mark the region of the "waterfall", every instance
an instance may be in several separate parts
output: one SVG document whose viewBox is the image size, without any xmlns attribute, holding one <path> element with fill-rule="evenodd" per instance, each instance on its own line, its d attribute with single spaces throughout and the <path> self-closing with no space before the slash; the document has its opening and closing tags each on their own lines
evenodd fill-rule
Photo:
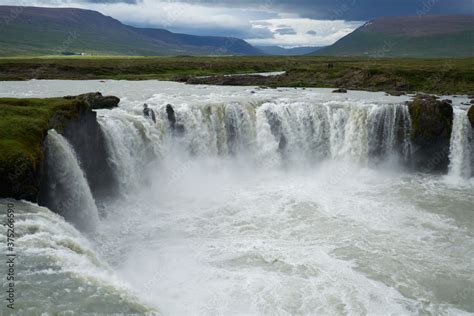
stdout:
<svg viewBox="0 0 474 316">
<path fill-rule="evenodd" d="M 472 141 L 473 137 L 472 132 L 472 128 L 467 115 L 466 111 L 457 109 L 454 111 L 453 130 L 452 128 L 450 151 L 449 157 L 450 161 L 449 170 L 449 175 L 457 177 L 466 178 L 471 177 L 472 169 Z"/>
<path fill-rule="evenodd" d="M 99 221 L 98 211 L 93 197 L 85 176 L 81 168 L 75 152 L 66 139 L 54 130 L 50 130 L 46 138 L 46 172 L 47 176 L 45 194 L 42 198 L 43 202 L 51 209 L 57 212 L 82 230 L 91 230 L 96 227 Z"/>
<path fill-rule="evenodd" d="M 278 146 L 278 151 L 284 160 L 294 163 L 317 163 L 329 158 L 334 159 L 343 159 L 364 164 L 371 158 L 377 156 L 381 160 L 385 160 L 391 157 L 400 157 L 400 161 L 404 163 L 408 162 L 411 151 L 410 137 L 409 136 L 411 125 L 407 107 L 403 104 L 392 104 L 381 106 L 366 104 L 342 103 L 329 102 L 322 104 L 272 102 L 260 106 L 267 116 L 257 116 L 259 120 L 266 119 L 272 133 Z M 267 132 L 259 129 L 256 134 Z M 266 126 L 257 122 L 257 126 Z"/>
<path fill-rule="evenodd" d="M 412 151 L 410 138 L 411 122 L 409 113 L 407 107 L 401 104 L 390 104 L 382 107 L 375 107 L 371 112 L 369 116 L 369 154 L 370 158 L 376 161 L 387 159 L 400 159 L 405 163 L 409 162 Z"/>
<path fill-rule="evenodd" d="M 329 101 L 320 104 L 305 102 L 291 102 L 287 99 L 278 99 L 261 103 L 193 104 L 174 105 L 174 110 L 176 118 L 175 127 L 180 127 L 179 132 L 173 129 L 167 121 L 165 105 L 157 108 L 157 124 L 151 124 L 149 120 L 119 110 L 99 116 L 99 121 L 106 138 L 110 164 L 115 171 L 121 187 L 126 191 L 143 182 L 146 177 L 150 162 L 168 154 L 177 146 L 181 148 L 183 153 L 192 156 L 225 157 L 239 157 L 263 167 L 276 166 L 314 165 L 328 159 L 342 159 L 365 165 L 370 162 L 377 163 L 389 160 L 403 164 L 409 163 L 411 153 L 410 132 L 411 125 L 409 113 L 405 104 L 395 104 L 379 105 L 348 101 L 344 102 Z"/>
<path fill-rule="evenodd" d="M 119 111 L 115 112 L 111 112 L 106 116 L 99 116 L 98 121 L 105 135 L 108 157 L 108 161 L 115 174 L 121 193 L 127 193 L 139 188 L 140 184 L 146 183 L 150 174 L 148 172 L 161 154 L 161 139 L 159 129 L 152 125 L 152 121 L 123 112 Z"/>
</svg>

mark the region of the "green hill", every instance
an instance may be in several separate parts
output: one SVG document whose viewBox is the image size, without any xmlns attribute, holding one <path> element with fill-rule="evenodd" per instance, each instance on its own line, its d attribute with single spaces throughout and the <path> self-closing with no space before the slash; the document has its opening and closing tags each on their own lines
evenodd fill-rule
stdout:
<svg viewBox="0 0 474 316">
<path fill-rule="evenodd" d="M 354 56 L 385 57 L 465 57 L 474 56 L 474 16 L 453 15 L 447 16 L 428 16 L 392 17 L 384 17 L 369 22 L 330 46 L 314 52 L 313 55 Z"/>
<path fill-rule="evenodd" d="M 6 23 L 0 23 L 0 56 L 77 54 L 81 53 L 97 55 L 129 55 L 133 56 L 142 55 L 148 56 L 173 55 L 261 55 L 261 51 L 241 39 L 221 37 L 199 36 L 172 33 L 166 30 L 156 29 L 143 29 L 125 25 L 118 21 L 95 11 L 70 8 L 49 8 L 6 6 L 0 6 L 0 20 Z"/>
</svg>

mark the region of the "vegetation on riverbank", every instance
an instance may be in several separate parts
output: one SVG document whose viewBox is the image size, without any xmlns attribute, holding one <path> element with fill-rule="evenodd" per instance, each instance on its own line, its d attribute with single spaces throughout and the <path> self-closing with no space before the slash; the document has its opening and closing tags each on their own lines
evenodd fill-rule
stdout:
<svg viewBox="0 0 474 316">
<path fill-rule="evenodd" d="M 37 194 L 39 169 L 43 160 L 43 153 L 42 144 L 49 128 L 53 128 L 61 130 L 65 121 L 78 115 L 84 109 L 88 107 L 86 103 L 77 99 L 52 98 L 48 99 L 0 99 L 0 173 L 2 180 L 0 187 L 0 194 L 4 197 L 12 197 L 30 199 Z"/>
<path fill-rule="evenodd" d="M 143 80 L 153 79 L 170 80 L 200 84 L 249 85 L 276 87 L 338 87 L 374 91 L 417 91 L 430 93 L 465 94 L 474 93 L 474 58 L 456 59 L 384 59 L 332 57 L 194 57 L 185 56 L 181 57 L 76 57 L 54 58 L 0 58 L 0 80 L 59 79 L 98 79 Z M 222 75 L 267 72 L 286 71 L 285 75 L 268 77 L 258 76 L 225 77 Z M 209 75 L 211 78 L 196 78 Z"/>
</svg>

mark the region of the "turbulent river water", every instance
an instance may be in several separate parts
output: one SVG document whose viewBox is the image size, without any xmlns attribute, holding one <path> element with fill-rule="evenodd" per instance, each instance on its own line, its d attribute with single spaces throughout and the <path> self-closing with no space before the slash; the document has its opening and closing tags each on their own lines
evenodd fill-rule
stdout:
<svg viewBox="0 0 474 316">
<path fill-rule="evenodd" d="M 120 109 L 98 111 L 98 120 L 105 137 L 109 164 L 117 180 L 117 194 L 109 197 L 93 197 L 77 155 L 64 137 L 51 130 L 47 138 L 47 165 L 56 179 L 49 189 L 64 217 L 31 203 L 8 200 L 1 201 L 2 210 L 9 203 L 15 203 L 18 254 L 17 314 L 50 313 L 160 313 L 166 315 L 387 315 L 449 315 L 474 314 L 474 196 L 472 132 L 460 98 L 454 98 L 455 114 L 448 175 L 433 175 L 409 171 L 410 159 L 413 149 L 409 140 L 410 120 L 405 103 L 409 97 L 390 97 L 383 94 L 352 91 L 342 95 L 331 94 L 329 89 L 265 89 L 234 87 L 191 86 L 168 82 L 86 81 L 30 81 L 0 83 L 0 96 L 19 97 L 41 97 L 71 95 L 98 90 L 121 97 Z M 145 102 L 156 112 L 156 123 L 144 117 L 142 111 Z M 172 104 L 176 118 L 174 126 L 168 121 L 166 104 Z"/>
</svg>

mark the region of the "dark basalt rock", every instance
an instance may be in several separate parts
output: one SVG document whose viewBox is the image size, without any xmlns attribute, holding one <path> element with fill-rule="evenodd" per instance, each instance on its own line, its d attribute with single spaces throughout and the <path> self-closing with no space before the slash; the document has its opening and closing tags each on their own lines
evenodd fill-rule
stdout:
<svg viewBox="0 0 474 316">
<path fill-rule="evenodd" d="M 425 172 L 446 172 L 449 164 L 449 151 L 453 120 L 453 107 L 449 102 L 443 101 L 439 101 L 436 96 L 424 95 L 417 95 L 408 105 L 412 124 L 411 133 L 411 138 L 413 146 L 413 165 L 415 169 Z"/>
<path fill-rule="evenodd" d="M 331 92 L 334 93 L 347 93 L 347 90 L 343 88 L 339 88 L 333 91 Z"/>
<path fill-rule="evenodd" d="M 114 184 L 118 182 L 114 178 L 114 174 L 107 160 L 109 156 L 106 147 L 106 141 L 97 119 L 97 113 L 89 110 L 82 113 L 78 116 L 68 121 L 62 134 L 67 139 L 74 149 L 77 155 L 86 176 L 92 192 L 95 197 L 107 195 L 115 189 Z"/>
<path fill-rule="evenodd" d="M 121 100 L 117 97 L 113 96 L 103 96 L 100 92 L 97 92 L 93 93 L 89 93 L 83 94 L 76 96 L 68 96 L 64 98 L 69 99 L 77 98 L 83 100 L 93 109 L 111 109 L 117 107 L 120 101 Z"/>
<path fill-rule="evenodd" d="M 166 107 L 166 111 L 168 120 L 170 124 L 172 130 L 176 129 L 175 128 L 176 120 L 175 112 L 171 104 L 167 104 Z"/>
<path fill-rule="evenodd" d="M 167 104 L 166 107 L 167 118 L 169 123 L 170 123 L 170 127 L 174 135 L 181 136 L 185 133 L 185 127 L 182 123 L 178 123 L 177 121 L 175 112 L 173 107 L 171 104 Z"/>
<path fill-rule="evenodd" d="M 173 81 L 184 83 L 186 83 L 190 78 L 190 76 L 178 76 L 174 78 L 173 77 Z"/>
<path fill-rule="evenodd" d="M 474 128 L 474 105 L 472 106 L 471 106 L 468 112 L 468 117 L 472 127 Z"/>
<path fill-rule="evenodd" d="M 283 157 L 286 157 L 287 153 L 286 154 L 287 144 L 287 140 L 283 132 L 283 130 L 282 123 L 279 117 L 274 113 L 270 111 L 265 111 L 266 116 L 271 130 L 272 135 L 273 135 L 278 143 L 278 149 L 280 153 L 281 153 Z"/>
</svg>

